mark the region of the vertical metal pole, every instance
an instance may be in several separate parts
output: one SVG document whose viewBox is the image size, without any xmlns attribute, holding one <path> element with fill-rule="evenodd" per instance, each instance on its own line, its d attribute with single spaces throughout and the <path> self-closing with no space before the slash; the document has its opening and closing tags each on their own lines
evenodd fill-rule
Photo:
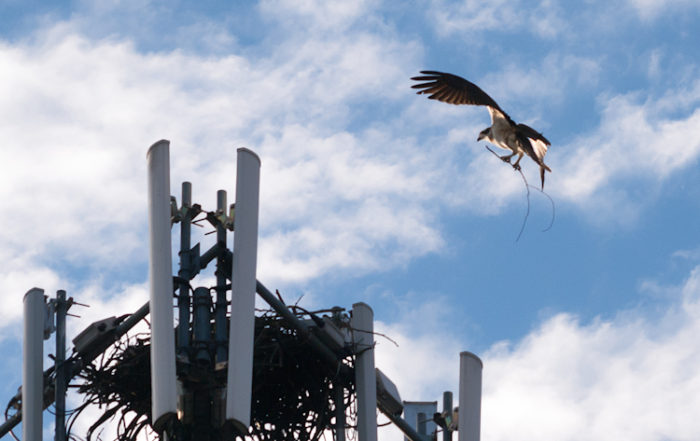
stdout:
<svg viewBox="0 0 700 441">
<path fill-rule="evenodd" d="M 211 296 L 208 288 L 199 287 L 194 290 L 193 309 L 193 334 L 194 346 L 196 350 L 195 359 L 196 363 L 202 366 L 209 366 L 211 362 L 211 357 L 208 348 L 211 338 Z"/>
<path fill-rule="evenodd" d="M 375 361 L 374 356 L 373 311 L 367 304 L 361 302 L 353 305 L 351 322 L 357 353 L 355 363 L 355 373 L 357 401 L 357 428 L 359 441 L 377 441 L 376 408 L 377 403 Z"/>
<path fill-rule="evenodd" d="M 42 414 L 43 406 L 43 338 L 45 314 L 45 304 L 44 291 L 39 288 L 33 288 L 24 295 L 24 329 L 23 352 L 23 380 L 22 393 L 23 441 L 42 441 L 43 418 Z"/>
<path fill-rule="evenodd" d="M 227 336 L 227 331 L 226 314 L 227 310 L 226 289 L 227 280 L 226 278 L 225 261 L 226 239 L 227 233 L 224 225 L 220 224 L 216 228 L 217 234 L 217 241 L 220 250 L 216 265 L 216 278 L 217 282 L 216 287 L 215 326 L 216 356 L 216 363 L 228 360 L 226 344 Z M 227 215 L 227 194 L 225 190 L 219 190 L 217 193 L 217 214 L 223 217 Z"/>
<path fill-rule="evenodd" d="M 344 392 L 344 388 L 342 384 L 339 380 L 334 381 L 335 399 L 335 414 L 336 422 L 335 426 L 336 430 L 336 434 L 335 441 L 345 441 L 345 415 Z"/>
<path fill-rule="evenodd" d="M 260 159 L 255 153 L 245 148 L 239 148 L 237 162 L 236 193 L 234 227 L 234 247 L 232 269 L 232 293 L 229 338 L 229 358 L 227 376 L 226 418 L 240 433 L 247 433 L 247 428 L 250 424 L 252 382 L 254 330 L 255 320 L 254 310 L 255 304 L 259 201 Z"/>
<path fill-rule="evenodd" d="M 452 419 L 453 407 L 453 394 L 449 391 L 445 391 L 443 394 L 443 412 Z M 443 432 L 443 441 L 452 441 L 452 431 L 445 429 Z"/>
<path fill-rule="evenodd" d="M 177 333 L 178 355 L 187 356 L 190 342 L 190 312 L 189 281 L 192 273 L 191 239 L 191 217 L 189 211 L 192 201 L 192 184 L 189 182 L 182 182 L 182 205 L 184 213 L 180 223 L 180 256 L 179 254 L 180 267 L 178 273 L 180 280 L 178 291 L 178 326 Z"/>
<path fill-rule="evenodd" d="M 67 377 L 65 361 L 66 319 L 67 310 L 66 293 L 64 290 L 57 290 L 56 320 L 56 357 L 55 362 L 56 368 L 55 391 L 55 441 L 66 441 L 65 412 L 65 404 L 67 384 Z"/>
<path fill-rule="evenodd" d="M 477 356 L 469 352 L 465 351 L 460 353 L 459 401 L 459 406 L 458 441 L 480 441 L 481 400 L 482 378 L 483 363 Z"/>
<path fill-rule="evenodd" d="M 150 239 L 149 278 L 151 329 L 151 368 L 152 412 L 153 426 L 156 431 L 162 432 L 170 420 L 176 416 L 177 400 L 173 308 L 173 294 L 171 240 L 170 177 L 169 168 L 169 141 L 161 140 L 150 147 L 147 154 L 148 174 L 149 233 Z"/>
<path fill-rule="evenodd" d="M 426 414 L 423 412 L 418 412 L 416 416 L 416 426 L 418 433 L 422 436 L 423 436 L 427 435 L 426 418 Z"/>
</svg>

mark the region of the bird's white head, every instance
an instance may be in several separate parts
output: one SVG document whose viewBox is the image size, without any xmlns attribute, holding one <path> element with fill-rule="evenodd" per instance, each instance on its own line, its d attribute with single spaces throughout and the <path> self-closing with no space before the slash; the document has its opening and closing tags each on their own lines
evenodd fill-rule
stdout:
<svg viewBox="0 0 700 441">
<path fill-rule="evenodd" d="M 477 141 L 479 141 L 483 139 L 490 140 L 491 138 L 491 127 L 490 127 L 481 131 L 478 136 Z"/>
</svg>

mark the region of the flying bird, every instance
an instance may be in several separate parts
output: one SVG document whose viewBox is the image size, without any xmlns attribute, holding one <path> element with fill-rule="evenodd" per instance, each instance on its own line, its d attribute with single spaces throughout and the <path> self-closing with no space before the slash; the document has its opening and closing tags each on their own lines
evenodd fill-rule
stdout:
<svg viewBox="0 0 700 441">
<path fill-rule="evenodd" d="M 544 163 L 543 159 L 550 143 L 543 135 L 525 124 L 516 124 L 499 106 L 493 99 L 474 83 L 456 75 L 435 71 L 420 71 L 422 75 L 410 78 L 421 83 L 413 85 L 413 89 L 421 89 L 416 94 L 430 94 L 428 98 L 451 104 L 482 105 L 487 107 L 493 124 L 480 132 L 477 141 L 484 139 L 498 147 L 513 152 L 509 155 L 499 156 L 504 162 L 510 163 L 511 158 L 517 154 L 517 160 L 512 165 L 514 169 L 520 170 L 520 161 L 525 153 L 540 166 L 541 185 L 543 190 L 545 178 L 545 170 L 551 172 L 550 168 Z"/>
</svg>

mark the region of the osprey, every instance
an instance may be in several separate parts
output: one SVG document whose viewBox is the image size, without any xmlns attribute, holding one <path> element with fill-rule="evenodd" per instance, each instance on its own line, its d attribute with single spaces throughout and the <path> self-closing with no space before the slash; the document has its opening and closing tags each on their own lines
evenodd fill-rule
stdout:
<svg viewBox="0 0 700 441">
<path fill-rule="evenodd" d="M 480 132 L 477 141 L 485 139 L 500 148 L 511 151 L 510 155 L 499 156 L 503 161 L 509 163 L 513 156 L 518 155 L 517 160 L 512 165 L 514 169 L 520 170 L 519 163 L 525 153 L 540 166 L 541 185 L 543 190 L 545 176 L 545 170 L 551 172 L 551 169 L 542 161 L 545 155 L 550 142 L 540 133 L 525 124 L 516 124 L 499 106 L 493 99 L 475 84 L 461 77 L 447 73 L 432 71 L 420 71 L 425 75 L 411 78 L 412 80 L 424 82 L 411 86 L 415 89 L 421 89 L 416 94 L 430 94 L 429 99 L 434 99 L 451 104 L 483 105 L 487 107 L 493 124 Z"/>
</svg>

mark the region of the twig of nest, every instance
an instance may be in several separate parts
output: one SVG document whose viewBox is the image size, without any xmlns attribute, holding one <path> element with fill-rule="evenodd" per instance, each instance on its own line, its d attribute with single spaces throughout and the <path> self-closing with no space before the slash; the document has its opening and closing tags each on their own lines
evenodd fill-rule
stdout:
<svg viewBox="0 0 700 441">
<path fill-rule="evenodd" d="M 83 380 L 77 391 L 84 395 L 83 403 L 72 415 L 68 428 L 70 432 L 78 418 L 88 406 L 95 405 L 105 409 L 100 417 L 92 423 L 86 434 L 86 440 L 92 440 L 94 434 L 107 422 L 118 417 L 118 440 L 134 440 L 145 429 L 150 428 L 151 418 L 150 374 L 150 345 L 148 337 L 138 336 L 131 339 L 120 340 L 113 345 L 110 352 L 103 355 L 98 362 L 86 366 L 77 377 Z M 80 439 L 73 434 L 72 439 Z"/>
<path fill-rule="evenodd" d="M 342 376 L 314 353 L 292 328 L 278 315 L 269 311 L 255 319 L 255 336 L 251 415 L 252 423 L 245 440 L 258 441 L 279 441 L 286 440 L 317 441 L 329 430 L 335 430 L 336 409 L 335 404 L 336 388 L 343 387 L 343 403 L 348 421 L 354 420 L 354 379 Z M 106 422 L 118 418 L 118 441 L 134 440 L 145 430 L 150 433 L 151 413 L 150 370 L 150 342 L 148 336 L 142 335 L 119 341 L 98 361 L 84 369 L 79 376 L 84 381 L 77 390 L 85 396 L 84 404 L 73 414 L 69 429 L 88 405 L 100 405 L 104 410 L 101 416 L 92 423 L 85 437 L 90 441 Z M 188 370 L 187 380 L 196 382 L 199 392 L 214 397 L 214 389 L 225 389 L 225 376 L 213 374 L 213 369 L 190 369 L 178 360 L 178 372 Z M 197 383 L 197 376 L 207 377 Z M 214 426 L 211 433 L 222 429 Z M 345 363 L 353 364 L 350 356 Z M 296 312 L 300 317 L 304 312 Z"/>
</svg>

